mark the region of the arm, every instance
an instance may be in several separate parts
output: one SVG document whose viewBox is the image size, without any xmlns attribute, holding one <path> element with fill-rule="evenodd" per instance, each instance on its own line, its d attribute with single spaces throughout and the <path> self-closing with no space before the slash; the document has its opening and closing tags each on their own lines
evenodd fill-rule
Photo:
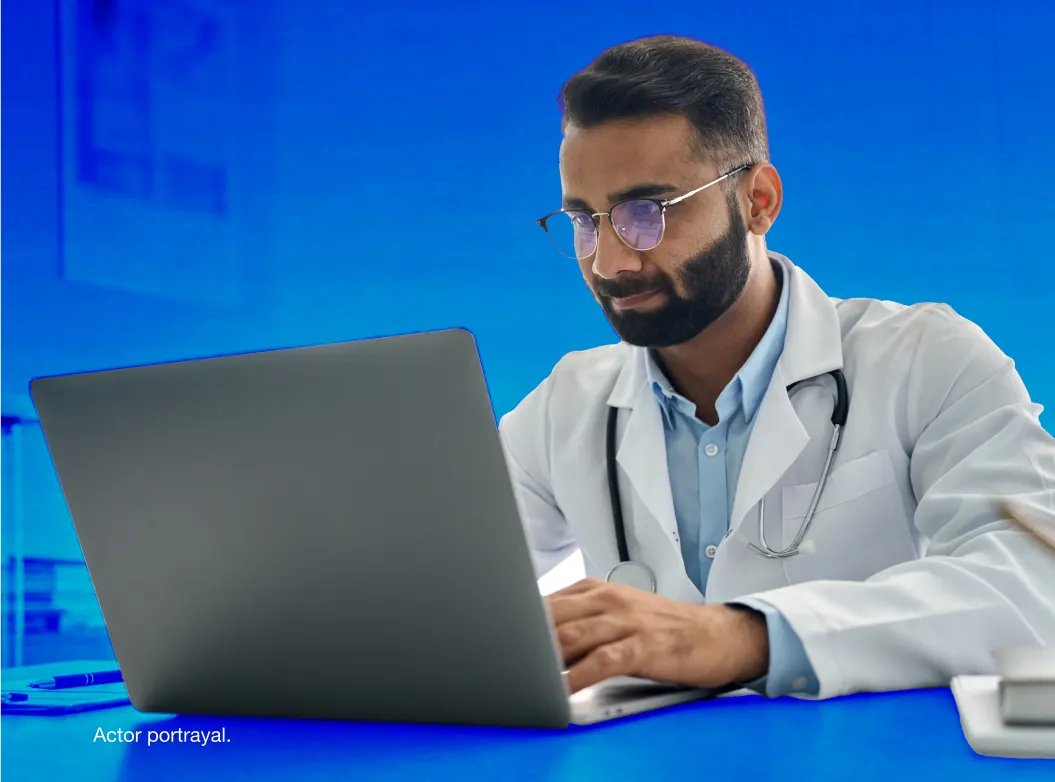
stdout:
<svg viewBox="0 0 1055 782">
<path fill-rule="evenodd" d="M 553 380 L 551 376 L 524 399 L 516 409 L 501 418 L 499 432 L 510 477 L 534 563 L 536 578 L 540 578 L 575 552 L 577 545 L 544 477 L 548 475 L 548 436 L 545 430 L 546 411 Z"/>
<path fill-rule="evenodd" d="M 931 542 L 924 558 L 892 567 L 862 582 L 824 581 L 801 583 L 752 596 L 780 612 L 800 639 L 819 680 L 819 698 L 859 691 L 945 686 L 954 675 L 992 672 L 992 650 L 1007 645 L 1055 641 L 1055 562 L 1039 545 L 1005 523 L 992 500 L 1010 495 L 1055 526 L 1055 442 L 1039 423 L 1040 407 L 1032 403 L 1012 363 L 974 325 L 944 311 L 922 345 L 909 384 L 918 399 L 909 402 L 908 426 L 917 433 L 911 455 L 911 478 L 918 501 L 914 524 Z"/>
</svg>

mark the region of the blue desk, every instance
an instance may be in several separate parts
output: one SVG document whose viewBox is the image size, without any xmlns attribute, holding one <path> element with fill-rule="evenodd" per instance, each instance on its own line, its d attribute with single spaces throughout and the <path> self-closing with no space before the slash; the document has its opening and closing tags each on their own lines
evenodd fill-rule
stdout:
<svg viewBox="0 0 1055 782">
<path fill-rule="evenodd" d="M 824 702 L 766 701 L 754 695 L 696 703 L 597 726 L 557 731 L 142 715 L 130 707 L 58 717 L 3 716 L 0 728 L 5 782 L 144 780 L 429 780 L 633 781 L 690 780 L 877 780 L 899 782 L 1055 780 L 1055 761 L 1019 761 L 975 756 L 964 740 L 951 694 L 946 689 L 902 693 L 858 695 Z M 226 730 L 227 744 L 145 744 L 148 730 L 175 730 Z M 143 730 L 140 744 L 92 743 L 97 729 Z"/>
</svg>

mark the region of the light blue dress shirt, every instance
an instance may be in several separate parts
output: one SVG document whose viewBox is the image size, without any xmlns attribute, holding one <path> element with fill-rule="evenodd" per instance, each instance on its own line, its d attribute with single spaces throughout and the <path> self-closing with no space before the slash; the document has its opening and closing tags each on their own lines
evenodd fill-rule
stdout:
<svg viewBox="0 0 1055 782">
<path fill-rule="evenodd" d="M 773 263 L 783 282 L 777 311 L 764 336 L 739 372 L 720 394 L 716 402 L 719 423 L 712 427 L 697 419 L 695 405 L 676 391 L 650 355 L 647 373 L 662 414 L 672 495 L 684 562 L 688 575 L 703 595 L 713 557 L 728 530 L 732 504 L 743 459 L 756 414 L 783 349 L 787 326 L 789 291 L 784 265 Z M 817 694 L 819 685 L 800 640 L 780 612 L 760 599 L 748 598 L 736 602 L 764 613 L 770 642 L 770 665 L 766 678 L 749 685 L 773 698 L 795 692 Z"/>
</svg>

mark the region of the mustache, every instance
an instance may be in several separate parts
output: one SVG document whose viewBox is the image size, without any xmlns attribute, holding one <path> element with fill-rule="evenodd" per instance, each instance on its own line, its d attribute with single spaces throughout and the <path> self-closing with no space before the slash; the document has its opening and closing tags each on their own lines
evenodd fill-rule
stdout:
<svg viewBox="0 0 1055 782">
<path fill-rule="evenodd" d="M 594 278 L 593 285 L 594 291 L 598 296 L 615 299 L 624 298 L 654 291 L 667 291 L 670 287 L 670 280 L 662 275 L 650 277 L 641 276 L 635 277 L 625 277 L 621 275 L 616 279 L 606 279 Z"/>
</svg>

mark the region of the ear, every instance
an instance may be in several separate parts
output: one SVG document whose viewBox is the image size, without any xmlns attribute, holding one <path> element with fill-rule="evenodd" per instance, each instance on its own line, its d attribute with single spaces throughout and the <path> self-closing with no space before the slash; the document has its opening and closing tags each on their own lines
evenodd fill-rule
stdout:
<svg viewBox="0 0 1055 782">
<path fill-rule="evenodd" d="M 750 232 L 760 235 L 766 234 L 775 222 L 782 204 L 782 184 L 779 174 L 773 165 L 767 162 L 757 164 L 744 174 L 742 180 L 743 194 L 747 197 L 748 207 L 746 226 Z"/>
</svg>

